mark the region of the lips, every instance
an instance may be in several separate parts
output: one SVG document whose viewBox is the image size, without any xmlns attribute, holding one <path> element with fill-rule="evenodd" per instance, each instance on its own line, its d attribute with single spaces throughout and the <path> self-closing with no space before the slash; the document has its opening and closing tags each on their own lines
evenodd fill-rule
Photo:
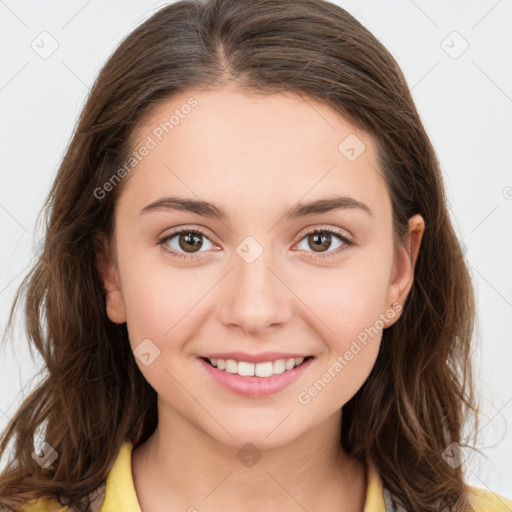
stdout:
<svg viewBox="0 0 512 512">
<path fill-rule="evenodd" d="M 308 370 L 314 361 L 314 356 L 304 358 L 304 362 L 290 370 L 284 371 L 281 373 L 265 377 L 253 376 L 242 376 L 237 373 L 231 373 L 217 368 L 208 362 L 207 357 L 199 357 L 198 360 L 200 365 L 213 380 L 224 388 L 236 394 L 254 398 L 262 398 L 283 391 L 301 378 Z M 234 357 L 234 353 L 224 353 L 222 355 L 227 356 Z M 277 353 L 273 353 L 270 357 L 274 357 Z M 221 358 L 211 358 L 219 361 Z M 268 353 L 263 357 L 269 357 Z M 221 355 L 221 354 L 209 354 L 212 355 Z"/>
</svg>

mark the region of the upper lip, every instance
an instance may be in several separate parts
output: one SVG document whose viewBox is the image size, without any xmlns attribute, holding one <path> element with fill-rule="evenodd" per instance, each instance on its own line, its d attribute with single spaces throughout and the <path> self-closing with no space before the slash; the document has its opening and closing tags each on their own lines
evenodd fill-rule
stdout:
<svg viewBox="0 0 512 512">
<path fill-rule="evenodd" d="M 309 357 L 311 354 L 304 354 L 281 352 L 267 352 L 256 354 L 250 354 L 242 352 L 224 352 L 222 353 L 215 353 L 204 355 L 203 357 L 210 359 L 234 360 L 252 363 L 259 363 L 278 360 L 280 359 L 303 358 Z"/>
</svg>

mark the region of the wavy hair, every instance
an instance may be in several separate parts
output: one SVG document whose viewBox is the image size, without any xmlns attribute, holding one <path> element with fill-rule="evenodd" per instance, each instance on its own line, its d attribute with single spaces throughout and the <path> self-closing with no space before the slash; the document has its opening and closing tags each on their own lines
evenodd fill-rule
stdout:
<svg viewBox="0 0 512 512">
<path fill-rule="evenodd" d="M 453 468 L 443 460 L 442 451 L 453 442 L 461 443 L 463 427 L 478 422 L 471 366 L 471 343 L 475 319 L 474 294 L 467 263 L 450 219 L 440 165 L 415 106 L 404 76 L 393 56 L 361 23 L 339 6 L 323 0 L 180 0 L 157 11 L 123 40 L 100 71 L 82 111 L 45 203 L 45 234 L 43 250 L 18 289 L 9 316 L 8 331 L 17 305 L 23 297 L 26 334 L 44 362 L 42 379 L 9 421 L 0 444 L 0 456 L 13 441 L 11 458 L 0 476 L 0 505 L 14 508 L 32 498 L 61 498 L 82 512 L 91 506 L 85 497 L 104 482 L 124 441 L 130 440 L 135 448 L 147 440 L 157 425 L 156 393 L 139 371 L 130 347 L 126 325 L 111 322 L 106 313 L 104 288 L 98 272 L 99 233 L 112 242 L 114 208 L 126 178 L 100 201 L 94 192 L 112 178 L 133 151 L 134 132 L 140 120 L 175 93 L 191 88 L 235 84 L 246 93 L 271 94 L 287 91 L 323 102 L 376 140 L 380 166 L 392 203 L 394 238 L 402 242 L 410 216 L 421 213 L 426 227 L 416 264 L 414 281 L 400 319 L 384 331 L 380 351 L 371 374 L 352 399 L 343 406 L 341 443 L 348 454 L 373 461 L 385 486 L 409 512 L 432 511 L 438 500 L 451 511 L 472 511 L 461 467 Z M 59 453 L 52 466 L 43 469 L 31 458 L 36 434 L 43 428 L 45 440 Z"/>
</svg>

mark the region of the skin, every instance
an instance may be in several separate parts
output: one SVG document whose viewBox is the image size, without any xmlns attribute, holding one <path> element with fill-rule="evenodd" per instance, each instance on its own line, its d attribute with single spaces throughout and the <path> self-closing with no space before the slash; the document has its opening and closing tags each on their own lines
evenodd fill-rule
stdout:
<svg viewBox="0 0 512 512">
<path fill-rule="evenodd" d="M 193 95 L 200 102 L 132 171 L 115 208 L 115 256 L 105 248 L 97 260 L 105 288 L 109 318 L 115 323 L 127 323 L 132 350 L 148 337 L 161 354 L 148 366 L 135 359 L 144 376 L 158 394 L 159 425 L 149 440 L 132 452 L 132 468 L 135 487 L 142 510 L 261 511 L 335 510 L 362 511 L 366 500 L 366 465 L 347 457 L 339 443 L 342 406 L 360 389 L 376 361 L 383 329 L 307 404 L 298 403 L 297 394 L 308 389 L 351 345 L 358 335 L 391 309 L 394 302 L 403 305 L 412 285 L 414 268 L 425 225 L 419 214 L 410 219 L 408 236 L 395 254 L 392 241 L 392 214 L 390 198 L 379 171 L 375 142 L 325 105 L 284 92 L 270 96 L 248 95 L 231 86 L 217 89 L 189 90 L 172 97 L 159 107 L 136 129 L 137 148 L 158 124 L 166 120 Z M 202 367 L 198 356 L 213 352 L 238 350 L 249 352 L 288 351 L 314 355 L 313 363 L 297 382 L 273 396 L 256 398 L 237 395 L 220 387 Z M 226 222 L 178 210 L 160 211 L 140 216 L 143 206 L 170 194 L 215 202 L 232 213 Z M 366 204 L 374 212 L 371 216 L 359 209 L 341 209 L 294 220 L 280 220 L 283 211 L 297 203 L 328 197 L 335 193 L 349 196 Z M 186 261 L 172 255 L 155 242 L 176 227 L 201 228 L 209 235 L 192 254 L 180 249 L 178 234 L 166 247 L 195 257 Z M 318 250 L 308 242 L 307 229 L 331 227 L 355 238 L 356 244 L 344 247 L 335 234 L 329 244 Z M 350 162 L 337 148 L 348 134 L 354 134 L 366 145 L 362 155 Z M 237 246 L 249 235 L 262 247 L 262 254 L 249 264 L 236 253 Z M 262 457 L 250 468 L 241 463 L 237 455 L 246 442 L 254 443 Z M 391 320 L 387 314 L 384 329 L 399 319 L 400 311 Z M 331 260 L 318 257 L 326 252 L 337 253 Z"/>
</svg>

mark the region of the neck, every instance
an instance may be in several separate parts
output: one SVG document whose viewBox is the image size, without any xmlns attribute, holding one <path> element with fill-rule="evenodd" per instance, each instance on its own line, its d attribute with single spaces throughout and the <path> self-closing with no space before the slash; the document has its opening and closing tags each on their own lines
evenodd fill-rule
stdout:
<svg viewBox="0 0 512 512">
<path fill-rule="evenodd" d="M 366 472 L 364 464 L 347 456 L 340 444 L 341 412 L 285 445 L 263 449 L 247 445 L 243 441 L 236 447 L 223 444 L 189 423 L 182 416 L 168 410 L 159 412 L 159 423 L 154 433 L 145 443 L 134 450 L 132 456 L 132 469 L 135 488 L 142 510 L 146 512 L 161 510 L 200 510 L 206 507 L 210 512 L 225 511 L 228 503 L 231 510 L 256 511 L 266 510 L 295 511 L 302 508 L 310 512 L 324 510 L 363 511 L 366 493 Z"/>
</svg>

